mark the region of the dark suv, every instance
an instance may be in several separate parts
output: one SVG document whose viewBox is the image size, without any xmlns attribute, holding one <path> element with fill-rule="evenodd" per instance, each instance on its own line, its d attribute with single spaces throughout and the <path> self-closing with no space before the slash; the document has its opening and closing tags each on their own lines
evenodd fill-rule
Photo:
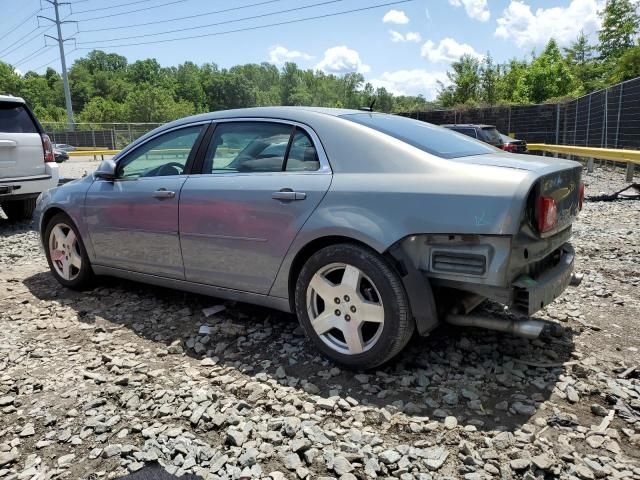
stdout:
<svg viewBox="0 0 640 480">
<path fill-rule="evenodd" d="M 472 124 L 446 124 L 441 126 L 477 139 L 501 149 L 503 148 L 503 141 L 500 134 L 497 130 L 495 126 L 490 125 Z"/>
</svg>

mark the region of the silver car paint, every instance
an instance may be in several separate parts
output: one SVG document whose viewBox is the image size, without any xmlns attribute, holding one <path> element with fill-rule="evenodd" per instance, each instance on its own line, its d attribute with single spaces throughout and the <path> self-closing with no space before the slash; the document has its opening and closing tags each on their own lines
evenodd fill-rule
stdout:
<svg viewBox="0 0 640 480">
<path fill-rule="evenodd" d="M 289 295 L 289 272 L 294 259 L 303 247 L 313 240 L 326 236 L 343 236 L 361 241 L 381 253 L 408 235 L 434 233 L 513 235 L 517 233 L 526 198 L 533 184 L 541 175 L 579 165 L 575 162 L 530 156 L 501 153 L 447 160 L 431 155 L 391 137 L 341 118 L 340 115 L 363 112 L 299 107 L 267 107 L 204 114 L 170 123 L 145 135 L 123 150 L 115 159 L 121 158 L 138 145 L 159 134 L 174 127 L 202 121 L 240 117 L 273 118 L 297 122 L 307 126 L 319 137 L 334 174 L 328 193 L 295 235 L 290 235 L 292 244 L 266 244 L 260 254 L 262 263 L 254 267 L 281 265 L 269 293 L 275 307 L 285 309 Z M 52 208 L 59 208 L 67 212 L 77 224 L 86 245 L 88 237 L 87 222 L 96 224 L 94 211 L 84 211 L 84 197 L 94 179 L 89 177 L 81 181 L 68 183 L 43 195 L 39 207 L 41 214 Z M 223 252 L 236 262 L 247 261 L 247 242 L 238 241 L 221 249 L 214 246 L 207 255 Z M 251 294 L 244 295 L 237 290 L 248 277 L 246 270 L 228 285 L 249 302 Z M 204 274 L 192 288 L 186 282 L 175 282 L 175 287 L 195 290 L 208 278 Z M 184 260 L 188 266 L 200 261 L 191 257 L 200 253 L 194 242 L 193 252 Z M 253 284 L 254 291 L 263 292 L 264 277 Z M 173 280 L 157 277 L 155 283 L 171 286 Z M 97 257 L 88 245 L 89 258 L 96 264 Z M 268 304 L 267 299 L 255 303 Z"/>
</svg>

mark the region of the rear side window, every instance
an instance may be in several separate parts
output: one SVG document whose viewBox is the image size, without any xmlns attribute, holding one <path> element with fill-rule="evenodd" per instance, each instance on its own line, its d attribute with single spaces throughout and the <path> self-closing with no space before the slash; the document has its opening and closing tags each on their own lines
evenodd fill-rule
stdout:
<svg viewBox="0 0 640 480">
<path fill-rule="evenodd" d="M 458 132 L 473 138 L 477 138 L 476 132 L 475 129 L 471 128 L 451 128 L 451 130 Z"/>
<path fill-rule="evenodd" d="M 477 140 L 461 135 L 445 128 L 416 120 L 394 115 L 362 113 L 364 114 L 351 114 L 342 116 L 341 118 L 363 125 L 395 138 L 435 156 L 443 158 L 451 158 L 494 153 L 496 149 Z"/>
<path fill-rule="evenodd" d="M 31 117 L 23 104 L 18 103 L 0 102 L 0 132 L 7 133 L 39 133 L 37 128 Z"/>
<path fill-rule="evenodd" d="M 502 139 L 500 134 L 496 128 L 490 127 L 492 128 L 482 128 L 481 132 L 484 140 L 493 144 L 502 144 Z"/>
<path fill-rule="evenodd" d="M 229 122 L 217 124 L 206 155 L 203 170 L 204 174 L 237 173 L 277 172 L 283 170 L 285 158 L 293 127 L 287 124 L 263 122 Z"/>
</svg>

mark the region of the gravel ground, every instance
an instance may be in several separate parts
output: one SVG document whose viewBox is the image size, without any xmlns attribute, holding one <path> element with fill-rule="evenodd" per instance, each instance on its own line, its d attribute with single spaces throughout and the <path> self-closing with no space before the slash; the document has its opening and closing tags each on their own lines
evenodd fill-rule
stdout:
<svg viewBox="0 0 640 480">
<path fill-rule="evenodd" d="M 375 372 L 347 372 L 320 358 L 304 338 L 293 316 L 257 307 L 106 278 L 93 290 L 79 294 L 60 287 L 49 273 L 35 233 L 28 224 L 10 224 L 0 217 L 0 479 L 115 478 L 159 462 L 171 475 L 194 474 L 206 479 L 281 478 L 520 479 L 595 479 L 640 478 L 640 340 L 638 336 L 640 269 L 639 201 L 588 202 L 575 227 L 574 240 L 584 281 L 536 316 L 557 321 L 557 331 L 532 341 L 481 330 L 440 327 L 427 338 L 415 338 L 400 359 Z M 623 187 L 623 173 L 600 170 L 586 177 L 588 195 Z M 74 160 L 62 165 L 63 175 L 77 175 L 96 166 L 94 161 Z M 203 308 L 222 304 L 226 309 L 206 318 Z M 501 314 L 494 304 L 482 307 L 490 314 Z"/>
</svg>

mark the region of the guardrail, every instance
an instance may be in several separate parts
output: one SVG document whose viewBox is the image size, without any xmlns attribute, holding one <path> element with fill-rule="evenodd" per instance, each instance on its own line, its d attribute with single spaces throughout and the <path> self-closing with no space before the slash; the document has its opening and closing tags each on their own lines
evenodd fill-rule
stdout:
<svg viewBox="0 0 640 480">
<path fill-rule="evenodd" d="M 69 156 L 93 156 L 95 161 L 100 155 L 103 161 L 104 159 L 104 155 L 114 155 L 120 152 L 120 150 L 115 150 L 105 149 L 97 150 L 76 150 L 67 152 Z"/>
<path fill-rule="evenodd" d="M 589 173 L 593 172 L 594 159 L 610 160 L 616 162 L 626 163 L 627 167 L 626 174 L 626 182 L 633 182 L 634 168 L 636 164 L 640 165 L 640 150 L 616 149 L 601 148 L 564 145 L 555 145 L 531 143 L 527 145 L 529 150 L 538 151 L 546 152 L 563 154 L 587 158 L 587 169 Z"/>
</svg>

